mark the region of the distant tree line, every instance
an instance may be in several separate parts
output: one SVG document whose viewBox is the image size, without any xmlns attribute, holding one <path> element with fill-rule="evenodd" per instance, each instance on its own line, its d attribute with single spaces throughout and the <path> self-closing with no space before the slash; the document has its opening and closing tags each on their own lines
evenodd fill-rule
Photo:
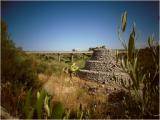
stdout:
<svg viewBox="0 0 160 120">
<path fill-rule="evenodd" d="M 107 46 L 103 45 L 99 47 L 93 47 L 89 48 L 88 52 L 89 51 L 94 51 L 95 49 L 102 48 L 107 48 L 105 47 Z"/>
</svg>

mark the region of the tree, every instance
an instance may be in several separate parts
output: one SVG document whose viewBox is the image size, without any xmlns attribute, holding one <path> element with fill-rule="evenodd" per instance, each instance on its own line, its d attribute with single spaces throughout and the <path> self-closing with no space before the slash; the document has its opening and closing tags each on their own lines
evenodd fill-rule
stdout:
<svg viewBox="0 0 160 120">
<path fill-rule="evenodd" d="M 77 50 L 73 49 L 71 50 L 74 52 Z"/>
</svg>

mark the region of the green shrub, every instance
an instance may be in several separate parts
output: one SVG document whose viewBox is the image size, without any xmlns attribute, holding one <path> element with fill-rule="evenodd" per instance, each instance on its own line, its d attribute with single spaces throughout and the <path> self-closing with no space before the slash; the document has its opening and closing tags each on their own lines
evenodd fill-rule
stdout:
<svg viewBox="0 0 160 120">
<path fill-rule="evenodd" d="M 37 73 L 45 73 L 46 69 L 48 68 L 48 64 L 47 63 L 43 61 L 39 61 L 37 67 Z"/>
<path fill-rule="evenodd" d="M 36 82 L 37 78 L 37 74 L 35 65 L 35 61 L 28 55 L 24 52 L 23 52 L 21 48 L 16 48 L 14 43 L 11 39 L 7 30 L 7 25 L 2 20 L 1 25 L 1 85 L 3 86 L 1 89 L 2 93 L 1 96 L 3 96 L 1 100 L 2 103 L 1 103 L 3 107 L 4 107 L 9 111 L 11 115 L 16 116 L 20 115 L 22 112 L 22 107 L 23 107 L 22 103 L 24 100 L 25 92 L 31 88 L 32 86 L 35 90 L 38 87 Z"/>
<path fill-rule="evenodd" d="M 32 67 L 33 63 L 33 60 L 29 58 L 29 56 L 23 52 L 20 48 L 16 48 L 7 31 L 7 27 L 5 23 L 3 22 L 1 22 L 1 35 L 2 33 L 1 42 L 1 77 L 2 83 L 6 83 L 8 81 L 15 84 L 22 84 L 27 86 L 25 87 L 29 87 L 33 85 L 37 77 L 35 69 Z"/>
</svg>

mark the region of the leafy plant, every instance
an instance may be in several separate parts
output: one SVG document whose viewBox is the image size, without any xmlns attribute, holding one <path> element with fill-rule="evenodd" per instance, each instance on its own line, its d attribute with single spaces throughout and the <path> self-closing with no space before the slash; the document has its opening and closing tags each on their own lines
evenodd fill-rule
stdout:
<svg viewBox="0 0 160 120">
<path fill-rule="evenodd" d="M 79 67 L 75 65 L 77 64 L 73 63 L 70 67 L 70 70 L 73 72 L 75 72 L 79 70 Z"/>
<path fill-rule="evenodd" d="M 23 109 L 25 117 L 26 118 L 30 119 L 34 117 L 34 116 L 39 119 L 40 119 L 44 117 L 44 114 L 41 112 L 45 111 L 46 112 L 48 117 L 50 117 L 50 107 L 51 107 L 48 102 L 49 101 L 49 97 L 46 92 L 43 89 L 39 92 L 38 90 L 36 100 L 31 99 L 34 98 L 34 94 L 30 94 L 34 91 L 31 91 L 31 88 L 27 93 L 26 100 L 25 98 L 24 111 Z M 34 113 L 37 115 L 32 114 Z"/>
<path fill-rule="evenodd" d="M 52 110 L 50 106 L 51 106 L 51 102 L 49 105 L 50 99 L 48 96 L 46 96 L 44 102 L 44 108 L 46 112 L 48 117 L 51 117 Z"/>
<path fill-rule="evenodd" d="M 60 102 L 56 102 L 53 108 L 53 118 L 56 119 L 62 119 L 63 117 L 64 111 L 64 107 L 62 103 Z"/>
<path fill-rule="evenodd" d="M 146 72 L 142 72 L 144 71 L 143 66 L 141 66 L 141 62 L 143 61 L 138 61 L 139 58 L 138 53 L 139 55 L 139 50 L 137 50 L 135 46 L 136 35 L 135 28 L 135 24 L 134 26 L 129 38 L 128 45 L 127 45 L 125 40 L 122 40 L 121 33 L 122 35 L 125 31 L 125 29 L 127 22 L 127 12 L 125 12 L 122 16 L 121 23 L 122 21 L 121 26 L 122 24 L 121 31 L 119 28 L 118 34 L 123 46 L 127 52 L 127 59 L 122 59 L 121 61 L 121 65 L 123 69 L 130 77 L 130 78 L 127 85 L 122 79 L 122 86 L 126 89 L 129 96 L 127 98 L 125 95 L 124 99 L 124 103 L 127 109 L 127 113 L 129 117 L 134 118 L 136 117 L 141 118 L 152 118 L 157 117 L 158 111 L 157 107 L 158 108 L 155 104 L 159 104 L 157 103 L 158 99 L 159 89 L 158 84 L 155 84 L 155 81 L 158 81 L 158 77 L 159 75 L 158 70 L 159 72 L 158 62 L 159 50 L 158 45 L 153 45 L 154 41 L 154 37 L 149 37 L 148 42 L 150 50 L 151 48 L 153 60 L 155 61 L 153 65 L 154 65 L 156 69 L 155 68 L 154 75 L 152 76 L 149 74 L 151 73 L 146 70 Z"/>
<path fill-rule="evenodd" d="M 33 118 L 43 119 L 44 118 L 48 119 L 49 118 L 58 119 L 62 119 L 65 115 L 65 118 L 68 118 L 69 117 L 69 113 L 65 113 L 65 110 L 63 104 L 60 102 L 56 102 L 53 106 L 52 100 L 51 102 L 51 97 L 47 94 L 45 90 L 41 90 L 36 93 L 37 97 L 36 95 L 36 100 L 33 100 L 34 94 L 30 94 L 32 93 L 31 88 L 27 93 L 26 100 L 25 98 L 24 111 L 23 109 L 24 114 L 24 118 L 32 119 Z"/>
<path fill-rule="evenodd" d="M 71 79 L 73 75 L 73 74 L 77 74 L 75 73 L 79 71 L 79 67 L 75 64 L 77 63 L 73 63 L 67 67 L 64 67 L 63 70 L 65 73 L 69 73 L 70 77 Z"/>
<path fill-rule="evenodd" d="M 127 21 L 127 12 L 125 11 L 123 15 L 121 17 L 121 21 L 122 27 L 121 25 L 122 28 L 123 33 L 124 32 L 126 27 Z"/>
<path fill-rule="evenodd" d="M 27 94 L 25 101 L 24 108 L 23 110 L 25 115 L 27 119 L 31 119 L 33 115 L 34 111 L 34 109 L 30 106 L 32 106 L 31 103 L 32 97 L 31 93 L 31 89 L 30 89 Z"/>
<path fill-rule="evenodd" d="M 45 97 L 47 97 L 47 93 L 43 90 L 39 91 L 41 92 L 37 92 L 37 96 L 36 107 L 37 115 L 38 119 L 41 119 L 42 117 L 42 113 L 44 102 Z"/>
</svg>

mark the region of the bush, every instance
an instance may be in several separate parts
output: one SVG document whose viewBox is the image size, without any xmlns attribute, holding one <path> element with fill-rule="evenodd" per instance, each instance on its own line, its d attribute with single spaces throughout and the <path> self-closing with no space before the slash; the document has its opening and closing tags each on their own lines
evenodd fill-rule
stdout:
<svg viewBox="0 0 160 120">
<path fill-rule="evenodd" d="M 44 73 L 46 70 L 48 66 L 48 64 L 47 63 L 43 61 L 39 61 L 37 67 L 37 73 Z"/>
<path fill-rule="evenodd" d="M 35 68 L 33 68 L 33 60 L 28 57 L 28 55 L 23 52 L 20 48 L 16 48 L 7 31 L 7 27 L 5 23 L 3 21 L 1 24 L 2 33 L 1 50 L 1 75 L 2 83 L 6 83 L 7 81 L 16 84 L 21 84 L 25 85 L 29 87 L 33 85 L 34 83 L 34 79 L 35 81 L 37 76 L 36 73 Z"/>
<path fill-rule="evenodd" d="M 3 96 L 1 100 L 2 103 L 1 103 L 3 107 L 5 107 L 11 114 L 12 115 L 17 116 L 22 110 L 22 102 L 24 99 L 25 94 L 26 90 L 27 90 L 32 87 L 35 88 L 37 87 L 37 82 L 35 85 L 35 83 L 37 79 L 37 74 L 34 60 L 30 57 L 24 52 L 23 52 L 21 48 L 16 48 L 14 43 L 10 38 L 9 34 L 7 31 L 7 25 L 3 22 L 1 22 L 1 86 L 2 84 L 1 91 L 1 96 Z"/>
</svg>

